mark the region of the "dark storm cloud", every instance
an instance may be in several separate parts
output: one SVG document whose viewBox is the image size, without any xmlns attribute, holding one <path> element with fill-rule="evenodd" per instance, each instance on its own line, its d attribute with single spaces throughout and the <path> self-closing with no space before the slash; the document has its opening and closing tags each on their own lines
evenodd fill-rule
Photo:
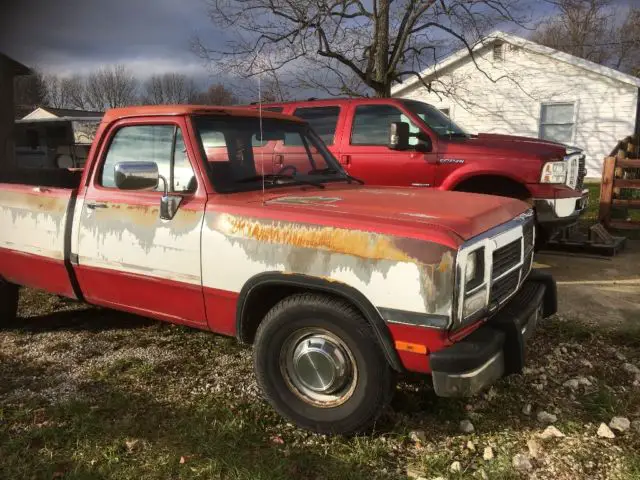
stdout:
<svg viewBox="0 0 640 480">
<path fill-rule="evenodd" d="M 83 73 L 105 64 L 123 63 L 140 75 L 170 70 L 181 70 L 195 75 L 206 76 L 207 72 L 198 58 L 190 51 L 189 44 L 191 38 L 197 34 L 204 35 L 208 42 L 220 43 L 225 38 L 209 21 L 204 0 L 108 0 L 104 1 L 88 0 L 17 0 L 13 5 L 0 7 L 0 50 L 29 65 L 64 74 L 77 72 Z"/>
</svg>

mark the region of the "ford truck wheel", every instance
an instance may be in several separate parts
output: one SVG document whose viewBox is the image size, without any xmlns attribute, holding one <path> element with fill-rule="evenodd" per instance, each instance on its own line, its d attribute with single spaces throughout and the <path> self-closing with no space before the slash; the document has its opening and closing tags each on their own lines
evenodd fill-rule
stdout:
<svg viewBox="0 0 640 480">
<path fill-rule="evenodd" d="M 373 424 L 391 400 L 395 389 L 395 373 L 388 363 L 369 325 L 355 309 L 344 301 L 317 294 L 300 294 L 289 297 L 277 304 L 267 315 L 260 325 L 256 334 L 254 353 L 254 366 L 258 383 L 270 404 L 283 416 L 301 427 L 320 433 L 347 434 L 365 430 Z"/>
<path fill-rule="evenodd" d="M 19 286 L 5 282 L 0 279 L 0 327 L 7 325 L 16 320 L 19 296 Z"/>
</svg>

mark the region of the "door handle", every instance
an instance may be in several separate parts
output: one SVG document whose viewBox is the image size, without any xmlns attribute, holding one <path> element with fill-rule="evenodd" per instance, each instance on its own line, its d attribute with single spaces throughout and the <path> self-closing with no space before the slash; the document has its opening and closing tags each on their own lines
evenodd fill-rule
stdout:
<svg viewBox="0 0 640 480">
<path fill-rule="evenodd" d="M 275 161 L 277 165 L 282 166 L 284 162 L 284 156 L 281 154 L 276 154 L 275 157 Z"/>
<path fill-rule="evenodd" d="M 340 163 L 341 163 L 344 165 L 348 165 L 351 163 L 351 159 L 350 155 L 341 155 L 340 159 Z"/>
<path fill-rule="evenodd" d="M 105 203 L 100 203 L 90 202 L 92 203 L 87 203 L 87 208 L 92 210 L 100 208 L 108 208 L 108 205 Z"/>
</svg>

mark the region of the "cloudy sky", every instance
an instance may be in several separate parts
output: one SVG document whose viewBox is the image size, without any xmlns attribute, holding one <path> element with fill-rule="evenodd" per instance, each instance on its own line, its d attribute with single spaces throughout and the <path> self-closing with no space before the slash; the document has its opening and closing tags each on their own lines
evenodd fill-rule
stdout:
<svg viewBox="0 0 640 480">
<path fill-rule="evenodd" d="M 123 63 L 140 76 L 167 71 L 180 71 L 204 81 L 210 74 L 200 60 L 190 50 L 189 43 L 194 34 L 202 35 L 208 42 L 220 44 L 224 40 L 222 36 L 208 20 L 205 0 L 8 0 L 15 4 L 7 7 L 5 0 L 0 17 L 0 50 L 28 65 L 59 74 L 85 73 L 105 64 Z"/>
<path fill-rule="evenodd" d="M 62 74 L 85 73 L 103 65 L 123 63 L 141 78 L 157 72 L 177 71 L 190 75 L 202 85 L 219 81 L 229 83 L 228 79 L 215 77 L 190 50 L 190 39 L 199 34 L 207 45 L 221 46 L 225 39 L 225 33 L 217 30 L 209 20 L 207 13 L 206 0 L 3 0 L 0 9 L 0 50 L 28 65 L 49 72 Z M 550 13 L 546 2 L 531 0 L 538 16 Z M 639 0 L 612 0 L 620 7 L 632 5 Z"/>
</svg>

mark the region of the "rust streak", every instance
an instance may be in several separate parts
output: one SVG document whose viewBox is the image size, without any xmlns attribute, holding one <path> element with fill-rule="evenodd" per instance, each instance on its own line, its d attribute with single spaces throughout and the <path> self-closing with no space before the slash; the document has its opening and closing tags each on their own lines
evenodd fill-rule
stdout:
<svg viewBox="0 0 640 480">
<path fill-rule="evenodd" d="M 324 250 L 371 259 L 390 260 L 415 263 L 415 259 L 411 257 L 395 246 L 391 240 L 383 236 L 366 232 L 328 227 L 311 227 L 296 225 L 288 225 L 284 227 L 274 223 L 270 224 L 265 224 L 242 218 L 230 217 L 231 234 L 254 239 L 265 243 L 285 244 L 305 248 Z"/>
</svg>

